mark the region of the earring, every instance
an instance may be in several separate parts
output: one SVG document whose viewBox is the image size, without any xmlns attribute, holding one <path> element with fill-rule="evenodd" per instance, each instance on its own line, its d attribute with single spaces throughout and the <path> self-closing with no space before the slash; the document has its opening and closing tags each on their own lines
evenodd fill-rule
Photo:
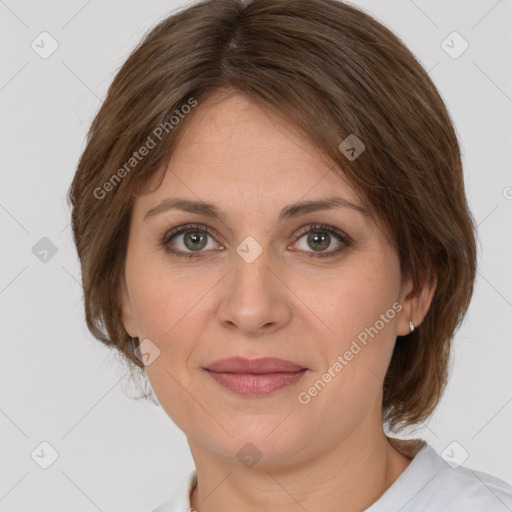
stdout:
<svg viewBox="0 0 512 512">
<path fill-rule="evenodd" d="M 415 328 L 414 324 L 411 322 L 410 323 L 410 332 L 413 332 Z"/>
</svg>

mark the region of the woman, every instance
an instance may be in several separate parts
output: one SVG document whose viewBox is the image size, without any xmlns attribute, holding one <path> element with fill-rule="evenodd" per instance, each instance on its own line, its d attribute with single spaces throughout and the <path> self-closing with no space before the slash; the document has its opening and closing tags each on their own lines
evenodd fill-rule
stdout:
<svg viewBox="0 0 512 512">
<path fill-rule="evenodd" d="M 475 227 L 465 196 L 460 150 L 451 119 L 432 81 L 413 55 L 389 30 L 356 8 L 335 0 L 207 0 L 172 15 L 152 30 L 119 71 L 95 120 L 69 193 L 75 241 L 82 266 L 87 325 L 93 334 L 145 372 L 161 406 L 186 435 L 197 470 L 186 476 L 176 495 L 155 510 L 162 512 L 241 510 L 372 511 L 460 510 L 512 510 L 512 486 L 492 476 L 464 468 L 454 469 L 421 439 L 402 441 L 389 434 L 425 421 L 436 407 L 446 383 L 450 343 L 470 304 L 476 269 Z"/>
</svg>

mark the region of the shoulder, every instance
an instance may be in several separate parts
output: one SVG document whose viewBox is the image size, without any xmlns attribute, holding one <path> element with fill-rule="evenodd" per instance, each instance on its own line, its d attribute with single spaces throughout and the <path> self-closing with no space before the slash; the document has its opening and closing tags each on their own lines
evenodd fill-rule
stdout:
<svg viewBox="0 0 512 512">
<path fill-rule="evenodd" d="M 382 497 L 369 510 L 377 512 L 391 510 L 390 505 L 400 504 L 399 509 L 403 512 L 425 512 L 434 510 L 456 512 L 506 512 L 512 510 L 512 486 L 503 480 L 486 473 L 461 466 L 455 468 L 451 466 L 427 444 L 411 462 L 408 468 Z"/>
<path fill-rule="evenodd" d="M 500 479 L 487 473 L 465 467 L 451 468 L 439 455 L 435 454 L 438 459 L 438 469 L 432 479 L 431 485 L 426 494 L 432 502 L 442 503 L 454 512 L 463 511 L 484 511 L 488 512 L 495 511 L 512 511 L 512 486 Z"/>
<path fill-rule="evenodd" d="M 179 485 L 172 498 L 162 503 L 155 509 L 151 512 L 190 512 L 194 510 L 190 508 L 190 493 L 196 482 L 197 474 L 195 470 L 186 475 Z"/>
</svg>

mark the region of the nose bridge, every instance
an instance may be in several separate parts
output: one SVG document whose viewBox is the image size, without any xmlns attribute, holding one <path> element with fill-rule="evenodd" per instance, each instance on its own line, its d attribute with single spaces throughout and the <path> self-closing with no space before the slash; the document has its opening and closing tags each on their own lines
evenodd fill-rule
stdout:
<svg viewBox="0 0 512 512">
<path fill-rule="evenodd" d="M 269 268 L 271 265 L 271 256 L 267 247 L 264 247 L 252 237 L 247 237 L 236 247 L 236 251 L 233 255 L 233 267 L 232 284 L 236 295 L 241 299 L 248 301 L 247 306 L 254 299 L 260 300 L 260 304 L 269 299 L 272 293 L 273 287 L 271 282 L 275 277 Z"/>
<path fill-rule="evenodd" d="M 268 248 L 263 248 L 253 237 L 246 237 L 236 248 L 235 254 L 233 256 L 233 280 L 243 289 L 250 287 L 261 286 L 268 278 L 271 273 L 268 267 L 271 265 L 270 258 L 270 254 Z"/>
<path fill-rule="evenodd" d="M 268 250 L 253 237 L 247 237 L 238 245 L 233 253 L 233 265 L 229 280 L 222 298 L 222 303 L 219 313 L 221 322 L 237 325 L 240 330 L 247 332 L 256 332 L 263 327 L 272 325 L 276 327 L 287 319 L 289 314 L 284 294 L 286 289 L 279 281 L 276 275 L 276 271 L 272 269 L 272 257 Z"/>
</svg>

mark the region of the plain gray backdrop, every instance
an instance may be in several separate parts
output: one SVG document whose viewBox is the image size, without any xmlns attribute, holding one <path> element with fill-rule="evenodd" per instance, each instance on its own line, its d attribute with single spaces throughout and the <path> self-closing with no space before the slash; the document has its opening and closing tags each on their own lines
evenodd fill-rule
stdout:
<svg viewBox="0 0 512 512">
<path fill-rule="evenodd" d="M 1 61 L 0 66 L 1 185 L 0 216 L 2 235 L 0 290 L 2 354 L 0 360 L 0 511 L 5 512 L 113 511 L 146 512 L 171 495 L 186 473 L 194 468 L 185 437 L 158 405 L 131 399 L 124 369 L 109 350 L 93 338 L 85 327 L 79 265 L 72 241 L 66 194 L 85 143 L 86 132 L 117 70 L 140 39 L 155 24 L 185 3 L 175 0 L 71 0 L 65 1 L 0 0 Z M 448 388 L 433 418 L 410 436 L 425 438 L 440 453 L 449 453 L 469 468 L 483 470 L 512 483 L 512 271 L 512 172 L 510 167 L 512 139 L 512 0 L 363 0 L 351 2 L 372 14 L 400 37 L 425 66 L 448 106 L 458 133 L 463 153 L 468 199 L 478 225 L 479 266 L 472 306 L 454 342 L 454 363 Z"/>
</svg>

